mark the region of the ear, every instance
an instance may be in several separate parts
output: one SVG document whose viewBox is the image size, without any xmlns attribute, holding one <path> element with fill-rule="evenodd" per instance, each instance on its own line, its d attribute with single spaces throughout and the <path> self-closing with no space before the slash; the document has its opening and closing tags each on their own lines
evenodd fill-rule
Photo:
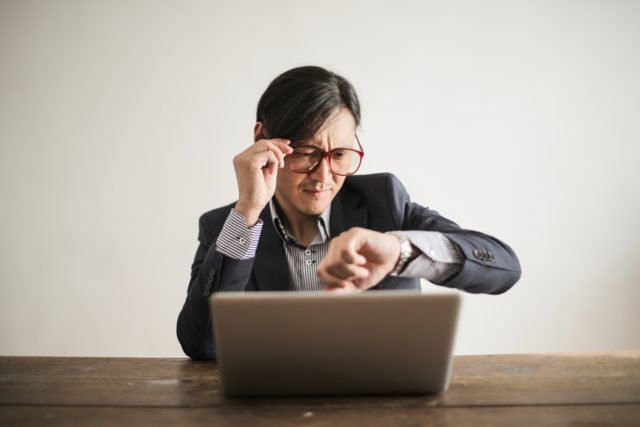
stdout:
<svg viewBox="0 0 640 427">
<path fill-rule="evenodd" d="M 263 123 L 259 121 L 255 123 L 254 132 L 254 143 L 259 141 L 259 140 L 264 138 L 263 133 Z"/>
</svg>

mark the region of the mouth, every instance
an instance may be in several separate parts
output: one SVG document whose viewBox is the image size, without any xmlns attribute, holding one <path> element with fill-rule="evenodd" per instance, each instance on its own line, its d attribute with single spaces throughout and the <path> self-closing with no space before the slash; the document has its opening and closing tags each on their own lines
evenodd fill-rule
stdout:
<svg viewBox="0 0 640 427">
<path fill-rule="evenodd" d="M 322 195 L 329 194 L 331 189 L 326 188 L 320 189 L 316 189 L 312 188 L 306 189 L 303 188 L 303 192 L 307 194 L 312 195 L 317 197 Z"/>
</svg>

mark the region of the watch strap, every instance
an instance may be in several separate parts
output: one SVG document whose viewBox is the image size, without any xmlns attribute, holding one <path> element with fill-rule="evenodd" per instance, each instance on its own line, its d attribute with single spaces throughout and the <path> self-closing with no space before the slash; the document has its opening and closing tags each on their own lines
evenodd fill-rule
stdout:
<svg viewBox="0 0 640 427">
<path fill-rule="evenodd" d="M 401 232 L 394 231 L 388 233 L 393 235 L 398 239 L 400 243 L 400 247 L 401 251 L 400 256 L 394 268 L 390 274 L 392 276 L 396 276 L 402 272 L 408 263 L 411 258 L 412 252 L 412 248 L 411 243 L 407 235 Z"/>
</svg>

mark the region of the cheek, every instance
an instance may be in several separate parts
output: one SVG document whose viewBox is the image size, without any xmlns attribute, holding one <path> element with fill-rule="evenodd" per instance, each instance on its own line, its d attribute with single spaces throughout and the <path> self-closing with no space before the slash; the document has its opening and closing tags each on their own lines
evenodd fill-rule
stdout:
<svg viewBox="0 0 640 427">
<path fill-rule="evenodd" d="M 299 177 L 304 177 L 303 175 L 295 173 L 288 169 L 286 164 L 285 167 L 278 170 L 276 184 L 279 189 L 288 193 L 295 191 L 295 189 L 299 183 L 300 179 Z"/>
</svg>

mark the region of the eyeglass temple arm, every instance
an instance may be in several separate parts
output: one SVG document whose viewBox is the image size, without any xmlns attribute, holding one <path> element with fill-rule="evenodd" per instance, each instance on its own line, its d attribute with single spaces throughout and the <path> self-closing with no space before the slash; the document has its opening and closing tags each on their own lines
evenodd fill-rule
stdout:
<svg viewBox="0 0 640 427">
<path fill-rule="evenodd" d="M 364 151 L 362 146 L 356 133 L 355 137 L 356 137 L 357 144 L 358 142 L 359 149 L 362 154 L 364 154 Z"/>
</svg>

